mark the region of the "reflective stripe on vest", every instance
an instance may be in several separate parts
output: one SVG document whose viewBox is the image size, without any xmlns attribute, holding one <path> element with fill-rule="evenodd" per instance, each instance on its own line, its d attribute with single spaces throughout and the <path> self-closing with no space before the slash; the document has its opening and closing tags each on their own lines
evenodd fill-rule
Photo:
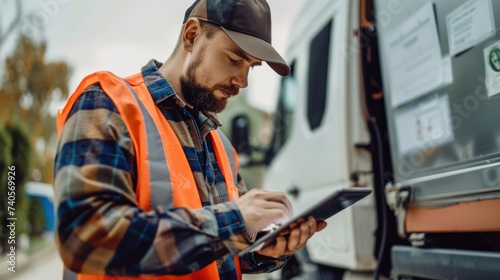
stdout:
<svg viewBox="0 0 500 280">
<path fill-rule="evenodd" d="M 182 147 L 171 126 L 154 102 L 148 90 L 140 73 L 125 79 L 127 83 L 110 72 L 98 72 L 85 78 L 74 93 L 70 97 L 65 107 L 59 113 L 57 121 L 58 134 L 60 132 L 68 115 L 77 99 L 87 87 L 95 83 L 99 82 L 104 91 L 113 102 L 124 121 L 132 139 L 136 156 L 138 174 L 137 179 L 136 193 L 139 207 L 146 212 L 161 205 L 166 209 L 173 207 L 184 207 L 192 209 L 198 209 L 202 207 L 197 187 L 190 167 Z M 237 180 L 238 168 L 237 156 L 230 142 L 223 134 L 214 130 L 209 133 L 212 141 L 216 158 L 226 183 L 229 200 L 234 200 L 238 198 L 238 192 L 235 182 Z M 165 280 L 176 279 L 219 279 L 216 262 L 212 263 L 198 271 L 182 276 L 167 276 L 140 278 L 135 279 Z M 101 276 L 76 274 L 65 268 L 63 280 L 108 280 L 133 279 L 129 278 L 111 276 Z M 239 280 L 241 278 L 241 271 L 238 257 L 234 258 Z"/>
</svg>

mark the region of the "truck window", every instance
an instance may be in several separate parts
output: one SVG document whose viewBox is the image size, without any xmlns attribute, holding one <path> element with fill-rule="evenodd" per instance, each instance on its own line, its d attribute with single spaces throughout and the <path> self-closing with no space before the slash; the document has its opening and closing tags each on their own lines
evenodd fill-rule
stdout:
<svg viewBox="0 0 500 280">
<path fill-rule="evenodd" d="M 313 39 L 310 44 L 309 57 L 307 104 L 307 118 L 310 127 L 312 131 L 320 126 L 325 110 L 328 70 L 332 21 L 330 20 Z"/>
<path fill-rule="evenodd" d="M 291 71 L 289 75 L 282 78 L 275 116 L 273 130 L 273 135 L 271 145 L 266 156 L 266 161 L 268 164 L 285 143 L 291 132 L 296 103 L 296 93 L 297 89 L 296 85 L 295 68 L 295 61 L 290 64 Z"/>
</svg>

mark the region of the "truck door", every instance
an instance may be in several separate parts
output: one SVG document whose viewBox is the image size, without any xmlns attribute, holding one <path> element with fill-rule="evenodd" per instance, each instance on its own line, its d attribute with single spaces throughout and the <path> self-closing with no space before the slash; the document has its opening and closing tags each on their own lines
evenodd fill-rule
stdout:
<svg viewBox="0 0 500 280">
<path fill-rule="evenodd" d="M 395 277 L 408 276 L 435 279 L 493 279 L 499 276 L 500 240 L 500 139 L 499 117 L 500 97 L 500 2 L 489 0 L 392 1 L 388 0 L 375 0 L 383 85 L 390 140 L 394 182 L 386 187 L 388 202 L 397 214 L 399 235 L 411 242 L 413 246 L 392 246 L 393 273 Z"/>
</svg>

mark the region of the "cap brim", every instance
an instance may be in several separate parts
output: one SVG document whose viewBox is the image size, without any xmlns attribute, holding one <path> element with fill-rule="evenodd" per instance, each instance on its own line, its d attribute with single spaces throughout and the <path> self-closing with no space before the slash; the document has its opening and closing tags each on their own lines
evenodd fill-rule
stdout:
<svg viewBox="0 0 500 280">
<path fill-rule="evenodd" d="M 241 49 L 253 57 L 266 62 L 275 72 L 282 76 L 286 76 L 290 73 L 290 69 L 286 62 L 274 48 L 266 41 L 256 37 L 242 33 L 233 31 L 228 29 L 221 26 L 224 31 Z"/>
</svg>

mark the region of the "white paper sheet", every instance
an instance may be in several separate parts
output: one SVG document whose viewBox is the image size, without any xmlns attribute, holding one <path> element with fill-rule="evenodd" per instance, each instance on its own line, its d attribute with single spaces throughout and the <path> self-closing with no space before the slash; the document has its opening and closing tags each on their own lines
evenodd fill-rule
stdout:
<svg viewBox="0 0 500 280">
<path fill-rule="evenodd" d="M 441 144 L 453 141 L 454 137 L 452 125 L 451 114 L 448 95 L 439 96 L 435 95 L 422 101 L 418 104 L 402 111 L 395 115 L 398 146 L 400 154 L 406 154 L 410 152 L 422 151 L 429 148 L 435 147 Z"/>
<path fill-rule="evenodd" d="M 388 73 L 391 73 L 389 80 L 391 95 L 391 103 L 394 108 L 406 102 L 416 98 L 430 91 L 443 84 L 443 69 L 441 52 L 432 2 L 426 4 L 419 10 L 400 25 L 397 29 L 390 32 L 384 40 L 384 49 L 388 67 Z"/>
<path fill-rule="evenodd" d="M 443 57 L 442 61 L 443 73 L 443 85 L 448 85 L 453 83 L 453 70 L 452 65 L 451 58 L 448 54 L 447 56 Z"/>
<path fill-rule="evenodd" d="M 500 40 L 486 47 L 483 51 L 484 55 L 485 67 L 486 78 L 485 78 L 488 94 L 488 96 L 492 96 L 500 93 Z"/>
<path fill-rule="evenodd" d="M 446 16 L 447 27 L 450 55 L 453 56 L 473 46 L 487 38 L 495 34 L 495 26 L 492 9 L 491 0 L 470 0 L 461 5 Z"/>
</svg>

